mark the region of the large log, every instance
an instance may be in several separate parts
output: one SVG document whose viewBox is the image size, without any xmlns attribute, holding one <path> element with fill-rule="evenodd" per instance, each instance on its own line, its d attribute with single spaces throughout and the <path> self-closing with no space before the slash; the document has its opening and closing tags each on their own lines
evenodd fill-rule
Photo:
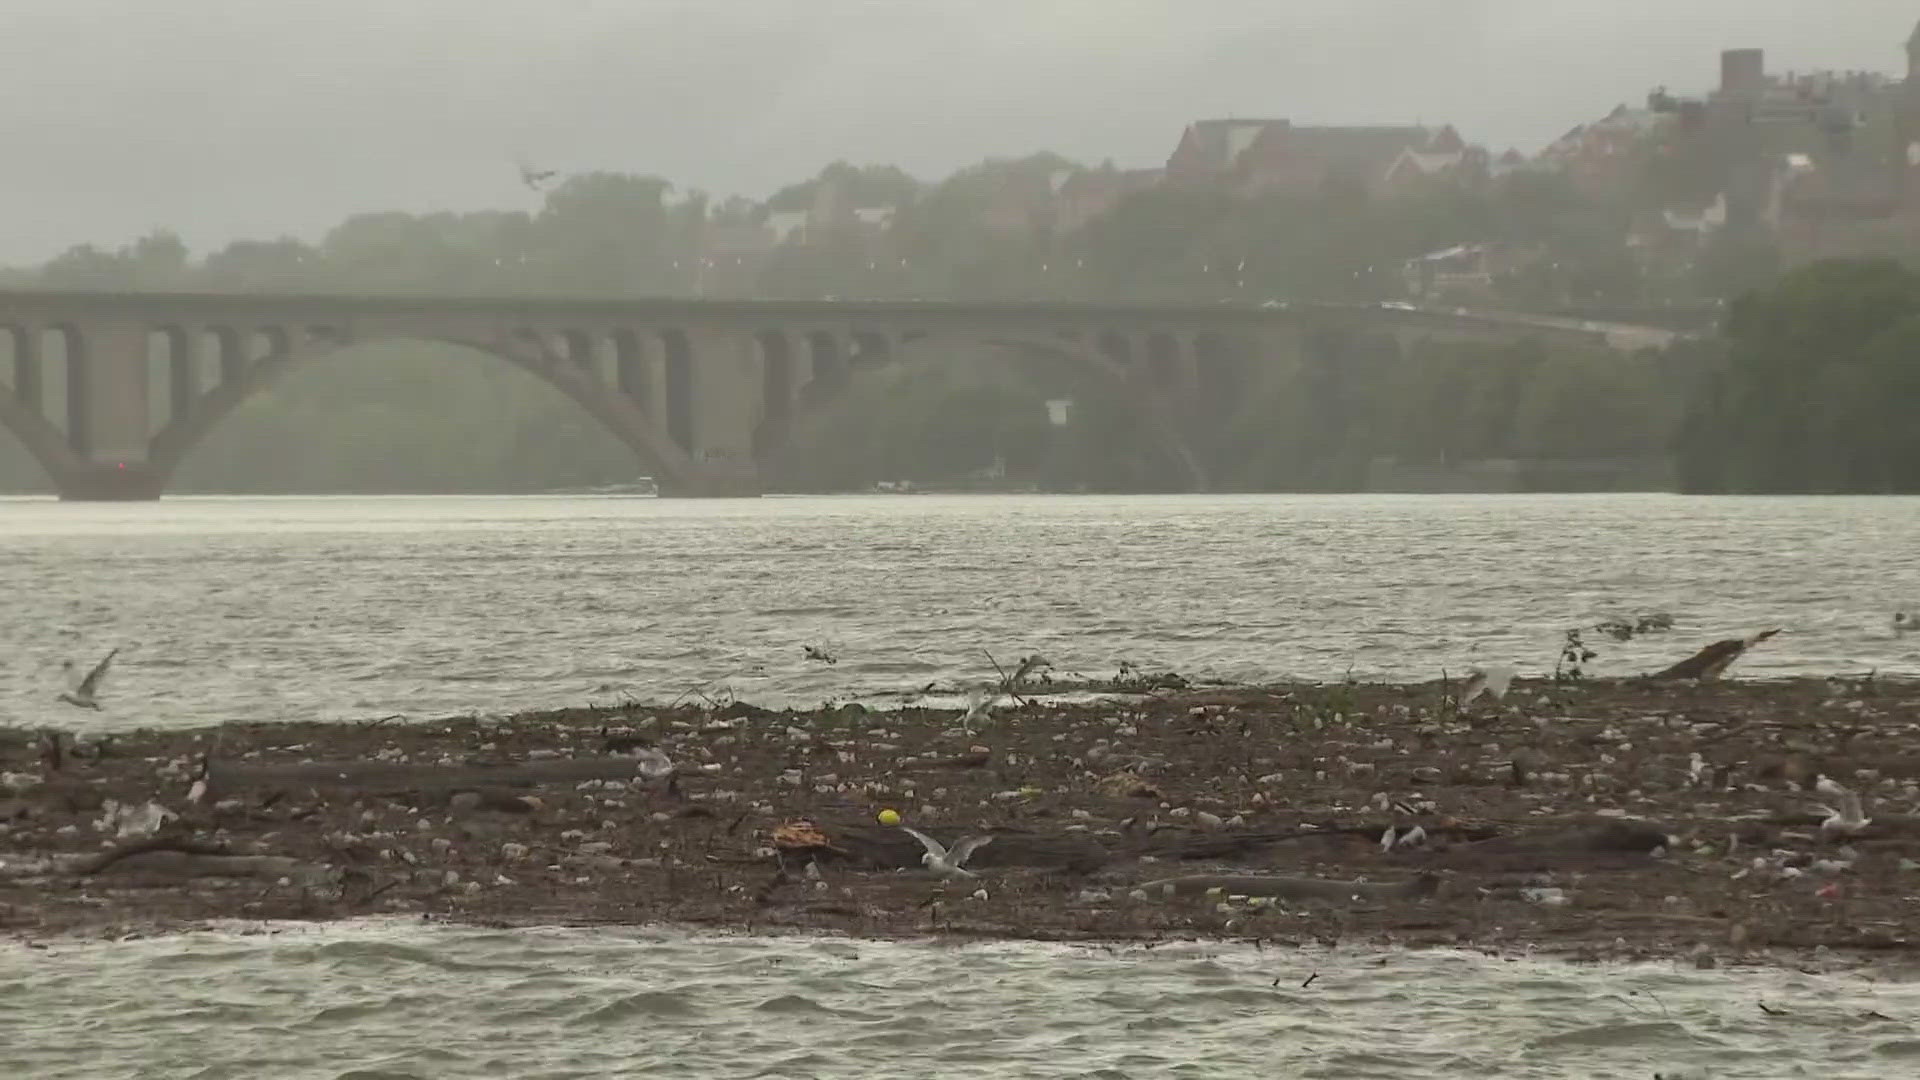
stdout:
<svg viewBox="0 0 1920 1080">
<path fill-rule="evenodd" d="M 1439 887 L 1438 875 L 1424 873 L 1406 881 L 1394 882 L 1349 881 L 1274 875 L 1243 875 L 1221 874 L 1190 875 L 1147 882 L 1135 887 L 1151 899 L 1198 896 L 1217 890 L 1221 894 L 1335 902 L 1376 901 L 1422 898 L 1436 894 Z"/>
<path fill-rule="evenodd" d="M 639 763 L 634 757 L 613 756 L 609 757 L 561 759 L 508 764 L 425 764 L 373 761 L 344 761 L 268 764 L 216 760 L 209 763 L 207 781 L 210 791 L 223 792 L 252 788 L 312 787 L 322 789 L 343 788 L 375 794 L 535 787 L 547 784 L 574 784 L 591 780 L 637 780 Z"/>
</svg>

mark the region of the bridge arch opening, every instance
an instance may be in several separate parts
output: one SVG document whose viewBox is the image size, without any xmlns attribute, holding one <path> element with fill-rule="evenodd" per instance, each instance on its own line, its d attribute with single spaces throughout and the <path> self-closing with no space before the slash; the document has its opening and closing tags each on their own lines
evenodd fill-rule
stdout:
<svg viewBox="0 0 1920 1080">
<path fill-rule="evenodd" d="M 1153 332 L 1146 339 L 1146 349 L 1149 379 L 1155 387 L 1162 390 L 1175 390 L 1182 384 L 1180 341 L 1173 335 L 1166 332 Z"/>
<path fill-rule="evenodd" d="M 42 330 L 38 351 L 42 362 L 61 373 L 50 381 L 54 391 L 43 404 L 43 415 L 52 420 L 64 435 L 69 449 L 83 455 L 89 450 L 91 441 L 84 404 L 88 400 L 89 374 L 84 338 L 72 324 L 59 324 Z"/>
<path fill-rule="evenodd" d="M 252 335 L 251 344 L 252 366 L 262 366 L 279 364 L 293 358 L 293 337 L 284 326 L 266 326 L 257 329 Z"/>
<path fill-rule="evenodd" d="M 683 451 L 691 453 L 694 437 L 693 398 L 693 360 L 690 340 L 683 330 L 671 328 L 659 332 L 664 354 L 665 415 L 668 437 Z"/>
<path fill-rule="evenodd" d="M 1132 369 L 1134 361 L 1134 352 L 1131 341 L 1124 335 L 1115 331 L 1103 331 L 1096 337 L 1096 346 L 1101 353 L 1124 369 Z"/>
<path fill-rule="evenodd" d="M 160 430 L 170 423 L 188 417 L 195 410 L 200 388 L 193 336 L 181 326 L 169 324 L 150 330 L 147 342 L 149 431 Z"/>
<path fill-rule="evenodd" d="M 213 326 L 203 331 L 202 344 L 203 385 L 213 388 L 238 381 L 245 376 L 249 363 L 249 355 L 243 335 L 231 326 Z"/>
<path fill-rule="evenodd" d="M 1234 400 L 1244 389 L 1244 375 L 1234 351 L 1226 337 L 1212 331 L 1203 331 L 1195 335 L 1193 343 L 1194 375 L 1198 400 L 1208 406 L 1216 406 Z"/>
<path fill-rule="evenodd" d="M 298 491 L 449 492 L 587 487 L 626 482 L 657 467 L 635 464 L 635 449 L 517 356 L 509 358 L 472 344 L 408 338 L 383 338 L 339 347 L 290 352 L 284 373 L 257 372 L 215 408 L 204 394 L 186 427 L 164 430 L 155 442 L 176 454 L 173 489 L 244 492 Z"/>
<path fill-rule="evenodd" d="M 762 379 L 762 400 L 761 419 L 755 427 L 752 438 L 752 451 L 758 457 L 784 441 L 791 421 L 795 394 L 791 343 L 786 334 L 776 330 L 763 330 L 755 335 L 761 361 Z"/>
<path fill-rule="evenodd" d="M 643 411 L 649 410 L 652 403 L 653 390 L 647 364 L 647 356 L 643 339 L 630 329 L 617 329 L 610 336 L 614 382 L 617 389 Z"/>
<path fill-rule="evenodd" d="M 586 371 L 597 374 L 597 352 L 593 335 L 583 330 L 569 329 L 560 334 L 564 358 Z"/>
<path fill-rule="evenodd" d="M 37 340 L 26 327 L 15 324 L 0 324 L 0 376 L 4 377 L 5 389 L 15 400 L 37 412 L 41 409 L 42 382 Z"/>
<path fill-rule="evenodd" d="M 806 388 L 807 402 L 811 405 L 845 388 L 848 382 L 849 370 L 846 352 L 839 338 L 828 331 L 817 330 L 808 334 L 806 338 L 811 369 L 811 375 Z"/>
<path fill-rule="evenodd" d="M 0 413 L 11 410 L 45 419 L 38 336 L 28 327 L 11 323 L 0 323 L 0 398 Z M 9 424 L 0 423 L 0 491 L 38 493 L 52 490 L 52 479 L 22 436 L 15 433 Z"/>
<path fill-rule="evenodd" d="M 873 366 L 886 363 L 892 359 L 893 353 L 892 345 L 887 335 L 876 331 L 863 331 L 852 334 L 853 349 L 850 361 L 855 366 Z"/>
</svg>

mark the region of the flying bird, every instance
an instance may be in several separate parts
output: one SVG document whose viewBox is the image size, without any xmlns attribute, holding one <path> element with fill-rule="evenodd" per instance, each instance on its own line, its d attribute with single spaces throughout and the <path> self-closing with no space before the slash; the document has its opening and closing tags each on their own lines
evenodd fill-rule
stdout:
<svg viewBox="0 0 1920 1080">
<path fill-rule="evenodd" d="M 978 849 L 992 842 L 994 838 L 990 835 L 968 837 L 960 840 L 950 849 L 925 834 L 901 824 L 900 829 L 917 839 L 926 849 L 921 861 L 928 869 L 944 878 L 964 877 L 975 878 L 976 874 L 964 869 L 965 862 Z"/>
<path fill-rule="evenodd" d="M 1893 615 L 1892 624 L 1894 634 L 1899 635 L 1920 631 L 1920 615 L 1906 612 L 1897 612 Z"/>
<path fill-rule="evenodd" d="M 1759 632 L 1746 638 L 1725 639 L 1706 646 L 1691 657 L 1651 676 L 1659 680 L 1691 679 L 1703 682 L 1718 679 L 1733 662 L 1754 646 L 1781 632 L 1780 627 Z"/>
<path fill-rule="evenodd" d="M 830 665 L 837 664 L 837 657 L 814 645 L 803 645 L 805 660 L 820 662 Z"/>
<path fill-rule="evenodd" d="M 536 170 L 524 159 L 515 159 L 523 183 L 531 190 L 538 191 L 543 190 L 543 185 L 558 175 L 557 170 Z"/>
<path fill-rule="evenodd" d="M 118 650 L 114 648 L 82 678 L 74 680 L 76 668 L 71 658 L 63 662 L 63 672 L 69 683 L 70 689 L 59 694 L 57 700 L 80 708 L 101 710 L 97 695 L 103 680 Z"/>
</svg>

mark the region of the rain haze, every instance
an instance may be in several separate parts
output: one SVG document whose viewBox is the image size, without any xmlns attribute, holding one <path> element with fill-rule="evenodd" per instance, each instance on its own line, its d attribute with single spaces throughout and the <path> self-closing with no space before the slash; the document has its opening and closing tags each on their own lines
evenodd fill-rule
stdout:
<svg viewBox="0 0 1920 1080">
<path fill-rule="evenodd" d="M 0 907 L 0 1076 L 835 1076 L 1886 1077 L 1920 1050 L 1920 548 L 1920 0 L 0 0 Z"/>
<path fill-rule="evenodd" d="M 1310 123 L 1454 123 L 1472 141 L 1531 153 L 1564 130 L 1663 84 L 1688 93 L 1711 86 L 1718 49 L 1764 47 L 1780 66 L 1896 71 L 1915 5 L 1887 0 L 1694 0 L 1682 5 L 1631 0 L 1475 0 L 1416 4 L 1375 0 L 1213 0 L 1200 4 L 1123 0 L 995 1 L 963 5 L 883 2 L 525 2 L 521 0 L 255 0 L 150 6 L 100 0 L 15 0 L 0 17 L 0 137 L 6 147 L 9 226 L 0 236 L 0 263 L 33 263 L 78 242 L 112 246 L 157 227 L 173 228 L 202 252 L 239 237 L 316 236 L 354 212 L 534 207 L 510 164 L 517 154 L 563 172 L 606 170 L 659 175 L 687 187 L 759 197 L 836 159 L 895 164 L 928 179 L 975 160 L 1049 149 L 1090 164 L 1158 165 L 1185 123 L 1207 116 L 1279 116 Z"/>
</svg>

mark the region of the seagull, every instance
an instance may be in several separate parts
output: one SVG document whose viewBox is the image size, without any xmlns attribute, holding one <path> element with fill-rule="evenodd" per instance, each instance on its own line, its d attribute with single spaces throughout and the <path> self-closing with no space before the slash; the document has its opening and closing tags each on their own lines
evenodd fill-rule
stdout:
<svg viewBox="0 0 1920 1080">
<path fill-rule="evenodd" d="M 837 658 L 819 647 L 814 645 L 803 646 L 805 660 L 820 662 L 830 665 L 837 664 Z"/>
<path fill-rule="evenodd" d="M 1051 662 L 1038 653 L 1020 658 L 1018 665 L 1008 681 L 1010 688 L 1017 690 L 1028 676 L 1040 668 L 1051 667 Z"/>
<path fill-rule="evenodd" d="M 1854 835 L 1862 831 L 1873 820 L 1865 816 L 1859 795 L 1823 775 L 1816 784 L 1816 790 L 1837 800 L 1841 804 L 1838 810 L 1823 805 L 1819 807 L 1829 815 L 1820 825 L 1822 835 L 1830 837 L 1836 833 Z"/>
<path fill-rule="evenodd" d="M 1906 612 L 1896 612 L 1893 616 L 1892 622 L 1893 632 L 1898 635 L 1920 631 L 1920 615 Z"/>
<path fill-rule="evenodd" d="M 999 695 L 987 687 L 976 686 L 968 690 L 968 707 L 959 722 L 970 731 L 975 723 L 983 723 L 990 719 L 993 706 Z"/>
<path fill-rule="evenodd" d="M 75 664 L 69 659 L 63 663 L 63 671 L 72 688 L 58 695 L 57 700 L 77 707 L 99 711 L 101 707 L 97 700 L 97 693 L 110 665 L 119 649 L 115 648 L 111 651 L 90 670 L 84 678 L 74 681 Z"/>
<path fill-rule="evenodd" d="M 960 840 L 950 850 L 926 834 L 901 824 L 900 829 L 917 839 L 926 850 L 921 861 L 930 870 L 944 878 L 964 877 L 975 878 L 976 874 L 964 869 L 964 864 L 974 851 L 992 842 L 994 837 L 990 835 L 968 837 Z"/>
<path fill-rule="evenodd" d="M 523 182 L 530 190 L 541 191 L 543 185 L 558 175 L 556 170 L 536 170 L 524 160 L 517 160 L 517 165 Z"/>
<path fill-rule="evenodd" d="M 1698 786 L 1704 783 L 1709 771 L 1709 768 L 1703 756 L 1697 751 L 1690 754 L 1688 768 L 1690 785 Z"/>
<path fill-rule="evenodd" d="M 649 746 L 635 749 L 634 755 L 637 759 L 639 775 L 647 780 L 658 780 L 673 775 L 676 766 L 666 754 L 654 747 Z"/>
<path fill-rule="evenodd" d="M 1396 844 L 1398 838 L 1397 831 L 1394 827 L 1390 826 L 1382 835 L 1379 842 L 1383 852 L 1391 851 Z"/>
<path fill-rule="evenodd" d="M 1461 692 L 1459 703 L 1462 707 L 1472 702 L 1484 692 L 1496 702 L 1502 700 L 1516 674 L 1515 669 L 1509 664 L 1492 664 L 1472 669 L 1470 675 Z"/>
</svg>

